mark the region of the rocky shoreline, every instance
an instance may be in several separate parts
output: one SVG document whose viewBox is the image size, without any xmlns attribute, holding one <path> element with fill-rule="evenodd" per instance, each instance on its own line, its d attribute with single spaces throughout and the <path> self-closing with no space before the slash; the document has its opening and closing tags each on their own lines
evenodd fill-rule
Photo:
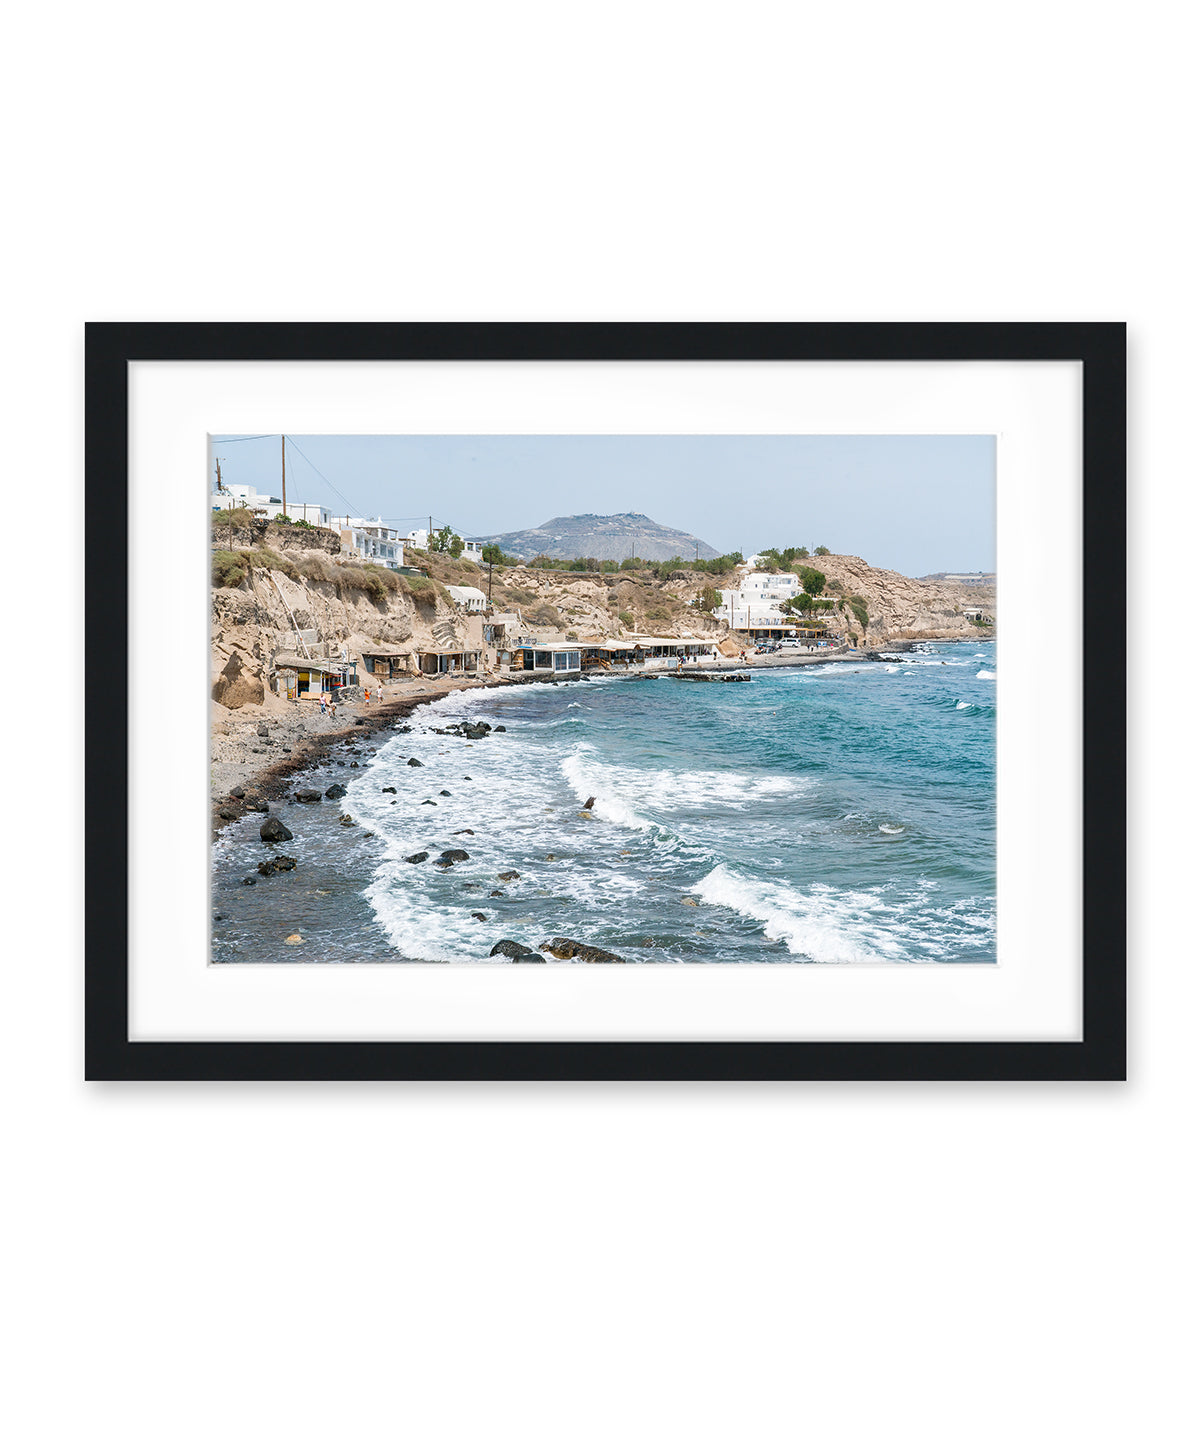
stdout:
<svg viewBox="0 0 1200 1440">
<path fill-rule="evenodd" d="M 369 704 L 360 699 L 340 703 L 336 717 L 322 714 L 315 702 L 292 703 L 286 711 L 261 709 L 253 718 L 242 718 L 237 711 L 214 723 L 210 758 L 212 839 L 216 838 L 225 825 L 288 797 L 293 777 L 328 760 L 333 750 L 354 738 L 364 740 L 410 716 L 418 708 L 457 690 L 506 687 L 511 685 L 586 683 L 587 675 L 515 674 L 474 679 L 466 676 L 447 677 L 429 682 L 419 690 L 388 696 Z M 724 675 L 739 672 L 820 664 L 876 662 L 884 657 L 873 651 L 850 651 L 828 654 L 783 652 L 765 655 L 747 655 L 746 660 L 687 666 L 684 675 Z M 614 677 L 633 681 L 657 678 L 676 672 L 658 669 Z M 892 649 L 900 653 L 912 648 L 914 641 L 899 641 Z"/>
</svg>

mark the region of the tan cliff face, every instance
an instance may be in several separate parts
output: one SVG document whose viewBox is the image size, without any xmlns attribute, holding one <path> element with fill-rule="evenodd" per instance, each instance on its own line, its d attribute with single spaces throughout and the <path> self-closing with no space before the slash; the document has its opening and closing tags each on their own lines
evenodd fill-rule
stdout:
<svg viewBox="0 0 1200 1440">
<path fill-rule="evenodd" d="M 858 556 L 828 555 L 802 561 L 826 575 L 826 592 L 837 595 L 838 584 L 843 602 L 853 595 L 862 596 L 868 612 L 867 643 L 874 645 L 900 639 L 954 639 L 992 635 L 991 629 L 981 630 L 963 614 L 963 609 L 982 604 L 986 614 L 994 617 L 994 591 L 971 586 L 916 580 L 893 571 L 874 568 Z M 849 606 L 844 603 L 836 622 L 851 626 L 850 633 L 861 641 L 863 633 Z"/>
<path fill-rule="evenodd" d="M 422 605 L 409 595 L 391 594 L 378 603 L 361 591 L 348 590 L 331 581 L 291 578 L 282 571 L 252 566 L 238 586 L 212 590 L 211 665 L 214 699 L 231 709 L 248 704 L 264 704 L 269 708 L 286 708 L 286 703 L 268 689 L 274 655 L 298 653 L 297 630 L 318 632 L 316 654 L 335 656 L 344 645 L 349 656 L 357 659 L 364 649 L 446 647 L 455 639 L 479 639 L 479 617 L 468 617 L 439 598 Z"/>
</svg>

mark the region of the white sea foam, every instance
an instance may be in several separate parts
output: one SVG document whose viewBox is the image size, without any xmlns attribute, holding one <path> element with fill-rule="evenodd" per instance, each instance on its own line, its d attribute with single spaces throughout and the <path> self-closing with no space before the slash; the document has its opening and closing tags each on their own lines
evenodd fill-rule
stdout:
<svg viewBox="0 0 1200 1440">
<path fill-rule="evenodd" d="M 963 701 L 959 700 L 956 705 L 956 710 L 967 710 L 977 708 L 970 702 Z"/>
<path fill-rule="evenodd" d="M 899 825 L 890 825 L 885 823 L 878 826 L 880 832 L 890 835 L 896 835 L 904 833 L 906 827 Z"/>
<path fill-rule="evenodd" d="M 977 673 L 976 679 L 995 679 L 996 677 L 995 672 L 984 669 L 980 669 Z"/>
<path fill-rule="evenodd" d="M 871 897 L 815 885 L 807 896 L 780 882 L 750 879 L 736 874 L 720 864 L 690 890 L 708 904 L 724 907 L 760 923 L 768 940 L 783 941 L 791 955 L 816 963 L 837 964 L 896 962 L 910 959 L 898 941 L 869 918 L 873 907 Z"/>
<path fill-rule="evenodd" d="M 994 935 L 994 903 L 982 898 L 939 909 L 931 915 L 926 908 L 927 883 L 917 881 L 907 893 L 890 884 L 856 892 L 816 883 L 804 894 L 783 883 L 740 876 L 721 863 L 690 889 L 707 904 L 723 907 L 759 923 L 768 939 L 784 942 L 791 956 L 822 964 L 925 963 L 956 956 L 966 949 L 987 947 Z"/>
</svg>

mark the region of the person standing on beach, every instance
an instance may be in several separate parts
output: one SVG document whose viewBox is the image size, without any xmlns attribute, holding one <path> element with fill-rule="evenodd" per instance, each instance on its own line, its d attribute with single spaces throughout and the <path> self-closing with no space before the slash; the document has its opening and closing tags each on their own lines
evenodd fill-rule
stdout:
<svg viewBox="0 0 1200 1440">
<path fill-rule="evenodd" d="M 322 715 L 326 714 L 327 704 L 325 694 L 323 692 L 320 698 L 320 707 Z"/>
</svg>

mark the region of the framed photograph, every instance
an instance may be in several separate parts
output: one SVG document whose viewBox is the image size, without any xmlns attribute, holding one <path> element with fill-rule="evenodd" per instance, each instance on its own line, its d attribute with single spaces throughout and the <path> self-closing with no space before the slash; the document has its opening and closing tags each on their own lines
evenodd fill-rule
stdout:
<svg viewBox="0 0 1200 1440">
<path fill-rule="evenodd" d="M 1125 620 L 1113 592 L 1124 572 L 1125 331 L 1121 324 L 90 324 L 86 338 L 87 1078 L 94 1079 L 1122 1080 L 1125 1072 Z"/>
</svg>

